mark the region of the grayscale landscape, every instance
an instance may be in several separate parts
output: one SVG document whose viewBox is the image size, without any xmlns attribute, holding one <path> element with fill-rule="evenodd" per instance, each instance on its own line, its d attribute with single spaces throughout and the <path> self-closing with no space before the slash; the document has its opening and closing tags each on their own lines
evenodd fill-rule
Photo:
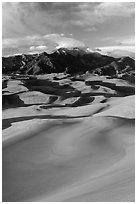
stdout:
<svg viewBox="0 0 137 204">
<path fill-rule="evenodd" d="M 134 42 L 135 4 L 130 2 L 123 3 L 101 2 L 48 2 L 35 2 L 17 3 L 4 2 L 3 7 L 2 31 L 3 35 L 2 44 L 3 51 L 2 64 L 2 202 L 131 202 L 135 201 L 135 59 Z"/>
</svg>

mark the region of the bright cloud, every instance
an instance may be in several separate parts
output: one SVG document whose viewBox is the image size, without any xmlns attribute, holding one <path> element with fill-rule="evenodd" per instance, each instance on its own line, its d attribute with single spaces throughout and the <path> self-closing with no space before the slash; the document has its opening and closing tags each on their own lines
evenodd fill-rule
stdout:
<svg viewBox="0 0 137 204">
<path fill-rule="evenodd" d="M 52 35 L 48 35 L 44 36 L 44 39 L 46 39 L 57 44 L 56 48 L 64 47 L 68 48 L 69 47 L 85 47 L 85 44 L 82 42 L 75 39 L 66 37 L 62 37 L 62 35 L 57 35 L 59 34 L 54 35 L 50 34 Z"/>
<path fill-rule="evenodd" d="M 48 47 L 44 45 L 41 45 L 37 46 L 32 46 L 28 49 L 30 49 L 30 51 L 39 50 L 41 51 L 42 49 L 42 51 L 47 49 Z"/>
<path fill-rule="evenodd" d="M 135 47 L 133 46 L 128 46 L 118 45 L 120 46 L 115 46 L 101 47 L 94 49 L 96 50 L 102 54 L 114 56 L 112 57 L 115 57 L 130 56 L 131 58 L 135 58 Z"/>
</svg>

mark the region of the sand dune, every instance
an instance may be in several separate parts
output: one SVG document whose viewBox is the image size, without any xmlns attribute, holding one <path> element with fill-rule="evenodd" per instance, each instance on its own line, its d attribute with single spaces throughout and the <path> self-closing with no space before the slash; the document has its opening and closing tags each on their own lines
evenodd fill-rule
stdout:
<svg viewBox="0 0 137 204">
<path fill-rule="evenodd" d="M 67 77 L 68 86 L 65 86 L 63 75 L 59 75 L 58 80 L 53 79 L 55 76 L 51 74 L 48 79 L 44 78 L 31 85 L 26 81 L 22 80 L 22 86 L 26 87 L 21 94 L 16 87 L 15 91 L 15 95 L 21 103 L 16 107 L 14 106 L 8 107 L 8 98 L 3 103 L 4 108 L 3 113 L 3 200 L 8 202 L 37 201 L 69 202 L 73 201 L 108 202 L 124 201 L 129 202 L 135 200 L 134 187 L 135 174 L 134 161 L 134 138 L 135 140 L 134 125 L 135 120 L 134 111 L 134 93 L 129 94 L 113 88 L 117 86 L 126 86 L 134 88 L 133 84 L 128 83 L 123 80 L 110 80 L 103 76 L 99 78 L 100 82 L 98 83 L 99 91 L 93 87 L 91 87 L 84 82 L 71 80 L 71 78 Z M 96 76 L 86 74 L 83 78 L 93 82 L 98 79 Z M 7 90 L 11 95 L 17 83 L 12 83 L 13 87 L 9 89 L 10 80 L 7 80 Z M 44 89 L 44 83 L 52 89 Z M 50 100 L 52 96 L 55 100 Z"/>
</svg>

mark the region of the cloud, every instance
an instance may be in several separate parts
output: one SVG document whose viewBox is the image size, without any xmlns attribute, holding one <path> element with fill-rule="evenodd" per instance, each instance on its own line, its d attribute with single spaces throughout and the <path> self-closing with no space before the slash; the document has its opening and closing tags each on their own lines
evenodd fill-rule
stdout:
<svg viewBox="0 0 137 204">
<path fill-rule="evenodd" d="M 97 31 L 98 30 L 94 27 L 87 27 L 89 28 L 85 28 L 84 31 L 91 32 Z"/>
<path fill-rule="evenodd" d="M 99 47 L 99 49 L 106 52 L 109 51 L 113 51 L 115 49 L 125 50 L 134 51 L 135 47 L 133 46 L 124 46 L 120 45 L 122 46 L 118 45 L 120 46 L 116 45 L 118 46 L 109 46 L 103 47 Z"/>
<path fill-rule="evenodd" d="M 62 38 L 62 35 L 56 34 L 52 35 L 52 34 L 50 35 L 46 35 L 45 34 L 44 39 L 46 39 L 57 44 L 56 48 L 65 47 L 67 48 L 72 47 L 85 47 L 85 44 L 82 42 L 72 38 L 64 37 L 64 34 Z"/>
<path fill-rule="evenodd" d="M 93 26 L 104 22 L 113 19 L 124 18 L 128 18 L 132 17 L 135 13 L 135 3 L 129 2 L 103 2 L 101 3 L 93 4 L 93 6 L 92 7 L 92 3 L 80 3 L 78 7 L 80 9 L 73 15 L 73 19 L 70 20 L 70 23 L 76 26 L 80 26 L 82 27 L 89 26 Z"/>
<path fill-rule="evenodd" d="M 103 2 L 96 6 L 95 11 L 94 9 L 94 14 L 99 17 L 103 18 L 110 17 L 131 17 L 135 12 L 135 3 L 131 2 Z"/>
<path fill-rule="evenodd" d="M 3 36 L 4 38 L 25 36 L 28 35 L 33 35 L 38 34 L 42 35 L 55 32 L 54 31 L 56 27 L 57 28 L 62 25 L 63 26 L 62 16 L 62 12 L 55 12 L 57 11 L 51 9 L 46 11 L 40 9 L 39 5 L 36 1 L 35 3 L 27 2 L 13 3 L 15 2 L 3 2 L 2 17 Z M 48 7 L 49 8 L 51 4 L 49 2 Z"/>
<path fill-rule="evenodd" d="M 65 34 L 63 33 L 61 33 L 60 36 L 65 36 Z"/>
<path fill-rule="evenodd" d="M 135 58 L 135 46 L 128 46 L 118 45 L 120 46 L 116 45 L 118 46 L 109 46 L 96 48 L 93 50 L 100 52 L 102 54 L 109 55 L 115 57 L 130 56 L 131 58 Z"/>
<path fill-rule="evenodd" d="M 3 2 L 3 10 L 2 15 L 3 15 L 2 19 L 3 35 L 5 37 L 21 36 L 38 34 L 42 35 L 52 33 L 56 30 L 57 31 L 67 31 L 74 26 L 83 27 L 89 29 L 93 26 L 103 22 L 110 19 L 119 17 L 124 18 L 128 18 L 133 16 L 135 12 L 135 4 L 131 2 L 105 2 L 101 3 L 89 2 L 83 3 L 85 2 L 15 2 Z"/>
<path fill-rule="evenodd" d="M 39 35 L 29 36 L 17 38 L 11 38 L 13 39 L 8 38 L 3 40 L 3 55 L 7 55 L 7 51 L 13 51 L 13 54 L 18 53 L 38 52 L 46 51 L 48 52 L 51 52 L 52 50 L 57 49 L 61 47 L 71 48 L 72 47 L 85 47 L 85 44 L 82 42 L 75 39 L 71 37 L 65 37 L 65 35 L 59 34 L 49 34 L 47 35 Z"/>
<path fill-rule="evenodd" d="M 114 45 L 119 46 L 135 46 L 135 36 L 131 36 L 117 37 L 113 37 L 109 36 L 111 37 L 105 37 L 99 40 L 103 42 L 108 42 Z"/>
<path fill-rule="evenodd" d="M 29 36 L 16 38 L 4 38 L 2 41 L 2 48 L 16 48 L 20 46 L 25 46 L 23 45 L 27 46 L 26 45 L 30 46 L 31 44 L 35 45 L 34 44 L 40 45 L 38 44 L 40 43 L 42 39 L 41 40 L 41 36 L 37 35 L 33 36 Z"/>
<path fill-rule="evenodd" d="M 129 36 L 131 37 L 127 37 L 117 40 L 117 42 L 116 40 L 117 44 L 121 45 L 130 46 L 135 46 L 135 36 Z"/>
<path fill-rule="evenodd" d="M 44 45 L 40 45 L 38 46 L 32 46 L 28 49 L 31 51 L 35 52 L 39 52 L 46 51 L 48 47 Z"/>
<path fill-rule="evenodd" d="M 114 37 L 108 36 L 110 37 L 105 37 L 101 39 L 100 40 L 100 41 L 105 42 L 110 41 L 114 41 Z"/>
<path fill-rule="evenodd" d="M 36 47 L 41 45 L 54 48 L 60 46 L 70 46 L 74 45 L 79 46 L 84 46 L 84 42 L 81 42 L 81 38 L 91 32 L 98 31 L 99 25 L 111 21 L 113 27 L 113 19 L 119 20 L 120 19 L 130 18 L 134 19 L 135 7 L 135 3 L 131 2 L 66 2 L 2 2 L 2 24 L 3 46 L 3 53 L 8 53 L 9 48 L 10 53 L 15 50 L 19 51 L 23 51 L 27 50 L 32 46 Z M 72 35 L 79 39 L 78 40 L 74 39 L 72 41 Z M 115 43 L 126 43 L 121 41 Z M 98 36 L 102 34 L 100 33 Z"/>
</svg>

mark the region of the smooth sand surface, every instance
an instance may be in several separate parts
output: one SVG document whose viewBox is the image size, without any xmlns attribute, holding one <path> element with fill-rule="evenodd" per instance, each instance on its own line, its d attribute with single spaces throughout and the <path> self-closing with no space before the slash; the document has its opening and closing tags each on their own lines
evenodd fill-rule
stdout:
<svg viewBox="0 0 137 204">
<path fill-rule="evenodd" d="M 135 200 L 135 186 L 134 182 L 135 178 L 134 155 L 134 142 L 135 138 L 134 127 L 135 118 L 134 113 L 134 95 L 121 97 L 109 97 L 104 103 L 104 94 L 100 95 L 92 102 L 75 107 L 70 106 L 62 107 L 56 107 L 56 103 L 53 102 L 53 108 L 47 105 L 43 106 L 39 105 L 31 105 L 29 101 L 29 93 L 20 96 L 30 105 L 28 106 L 9 107 L 3 110 L 3 184 L 2 188 L 3 200 L 9 202 L 35 201 L 72 202 L 115 202 L 117 201 L 130 202 Z M 36 94 L 40 95 L 39 103 L 43 103 L 46 96 L 41 93 L 35 92 L 34 97 L 30 91 L 30 101 L 37 100 Z M 66 98 L 62 99 L 60 95 L 58 101 L 65 101 Z M 72 99 L 68 98 L 69 102 Z"/>
</svg>

